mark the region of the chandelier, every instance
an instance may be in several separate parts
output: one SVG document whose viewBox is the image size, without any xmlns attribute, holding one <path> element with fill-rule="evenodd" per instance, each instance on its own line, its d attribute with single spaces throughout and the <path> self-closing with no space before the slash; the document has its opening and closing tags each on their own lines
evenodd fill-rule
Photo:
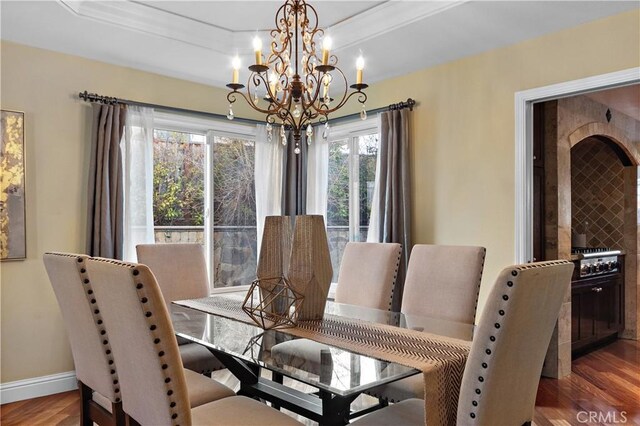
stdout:
<svg viewBox="0 0 640 426">
<path fill-rule="evenodd" d="M 301 134 L 304 128 L 307 143 L 311 144 L 314 123 L 324 123 L 323 138 L 327 137 L 329 127 L 328 116 L 346 104 L 352 96 L 357 95 L 357 100 L 362 104 L 361 119 L 366 119 L 365 103 L 368 96 L 362 91 L 369 86 L 361 82 L 364 65 L 362 55 L 356 61 L 356 83 L 349 86 L 346 76 L 337 66 L 338 58 L 330 53 L 332 41 L 318 25 L 318 16 L 316 10 L 304 0 L 286 0 L 276 13 L 275 22 L 277 28 L 270 30 L 269 55 L 264 59 L 262 52 L 262 41 L 257 35 L 253 41 L 256 62 L 247 68 L 250 72 L 246 86 L 238 82 L 241 64 L 238 55 L 233 60 L 233 81 L 226 86 L 231 89 L 227 96 L 229 103 L 228 119 L 234 119 L 233 106 L 238 95 L 244 98 L 250 107 L 266 115 L 266 128 L 269 141 L 273 138 L 274 124 L 280 124 L 279 138 L 284 146 L 287 142 L 285 128 L 292 130 L 296 154 L 300 153 Z M 317 42 L 322 39 L 321 53 Z"/>
</svg>

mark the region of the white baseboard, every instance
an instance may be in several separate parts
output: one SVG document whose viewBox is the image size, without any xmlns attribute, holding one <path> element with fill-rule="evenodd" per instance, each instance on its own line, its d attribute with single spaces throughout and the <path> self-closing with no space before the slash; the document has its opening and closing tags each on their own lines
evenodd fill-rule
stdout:
<svg viewBox="0 0 640 426">
<path fill-rule="evenodd" d="M 2 404 L 64 392 L 77 389 L 77 380 L 74 371 L 62 373 L 5 383 L 0 384 L 0 403 Z"/>
</svg>

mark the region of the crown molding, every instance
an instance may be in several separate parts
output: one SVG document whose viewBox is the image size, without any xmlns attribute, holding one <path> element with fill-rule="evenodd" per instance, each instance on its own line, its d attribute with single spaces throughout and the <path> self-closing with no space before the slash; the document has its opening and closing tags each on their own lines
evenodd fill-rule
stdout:
<svg viewBox="0 0 640 426">
<path fill-rule="evenodd" d="M 229 46 L 234 46 L 238 35 L 228 30 L 141 4 L 128 1 L 114 1 L 102 2 L 87 0 L 56 0 L 70 12 L 76 16 L 114 25 L 151 35 L 178 41 L 211 50 L 223 54 L 229 54 Z M 247 52 L 251 51 L 248 47 Z"/>
<path fill-rule="evenodd" d="M 381 4 L 332 26 L 325 31 L 331 35 L 337 50 L 349 48 L 368 40 L 398 29 L 468 2 L 470 0 L 458 0 L 454 1 L 429 1 L 425 2 L 413 1 L 388 1 Z"/>
<path fill-rule="evenodd" d="M 234 50 L 243 55 L 252 53 L 247 31 L 234 31 L 179 15 L 143 4 L 130 1 L 115 1 L 101 2 L 89 0 L 56 0 L 75 16 L 130 29 L 142 33 L 173 40 L 204 48 L 227 56 Z M 347 49 L 360 43 L 442 12 L 459 5 L 464 4 L 467 0 L 459 1 L 423 2 L 387 1 L 361 13 L 355 15 L 325 29 L 334 39 L 335 50 Z M 258 31 L 265 38 L 269 38 L 269 31 Z"/>
</svg>

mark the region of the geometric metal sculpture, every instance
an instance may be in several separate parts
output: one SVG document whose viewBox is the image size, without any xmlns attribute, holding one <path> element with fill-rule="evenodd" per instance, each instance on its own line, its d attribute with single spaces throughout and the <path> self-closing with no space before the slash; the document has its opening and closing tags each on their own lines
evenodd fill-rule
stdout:
<svg viewBox="0 0 640 426">
<path fill-rule="evenodd" d="M 266 329 L 280 327 L 294 326 L 297 310 L 302 300 L 302 296 L 293 290 L 284 276 L 284 272 L 288 266 L 291 246 L 291 238 L 292 218 L 288 216 L 266 216 L 265 221 L 263 235 L 257 267 L 257 279 L 251 284 L 243 305 L 243 309 L 261 328 Z"/>
<path fill-rule="evenodd" d="M 247 313 L 257 325 L 266 330 L 274 328 L 283 328 L 295 326 L 299 310 L 304 298 L 301 294 L 294 290 L 284 276 L 261 279 L 257 279 L 253 281 L 248 291 L 242 306 L 243 311 Z"/>
</svg>

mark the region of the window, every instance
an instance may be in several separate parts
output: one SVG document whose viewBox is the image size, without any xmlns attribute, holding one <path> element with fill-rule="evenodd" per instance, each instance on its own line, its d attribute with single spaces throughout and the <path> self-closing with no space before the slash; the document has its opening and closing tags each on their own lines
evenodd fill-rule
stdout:
<svg viewBox="0 0 640 426">
<path fill-rule="evenodd" d="M 250 284 L 254 280 L 257 263 L 257 245 L 254 167 L 255 163 L 255 141 L 245 138 L 213 135 L 213 229 L 214 287 L 231 287 Z"/>
<path fill-rule="evenodd" d="M 154 231 L 156 243 L 204 243 L 212 289 L 226 289 L 249 285 L 255 277 L 257 257 L 254 168 L 255 160 L 255 132 L 253 127 L 156 112 L 154 117 L 153 166 L 153 189 Z"/>
<path fill-rule="evenodd" d="M 329 145 L 327 212 L 327 228 L 334 273 L 333 282 L 337 281 L 340 263 L 346 243 L 350 241 L 366 241 L 369 226 L 374 188 L 379 140 L 378 127 L 371 127 L 371 122 L 363 122 L 337 126 L 332 130 Z"/>
</svg>

